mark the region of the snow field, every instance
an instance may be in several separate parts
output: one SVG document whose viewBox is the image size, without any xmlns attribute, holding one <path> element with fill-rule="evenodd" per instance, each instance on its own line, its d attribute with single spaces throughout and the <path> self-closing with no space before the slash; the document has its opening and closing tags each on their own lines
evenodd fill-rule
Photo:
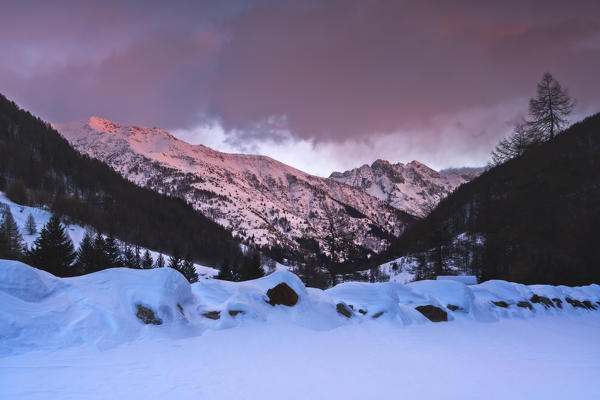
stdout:
<svg viewBox="0 0 600 400">
<path fill-rule="evenodd" d="M 287 271 L 279 271 L 260 279 L 237 283 L 215 280 L 205 280 L 190 285 L 181 274 L 170 268 L 139 270 L 116 268 L 74 278 L 59 278 L 16 261 L 0 260 L 0 343 L 0 356 L 41 349 L 62 348 L 76 345 L 93 344 L 99 349 L 108 349 L 127 342 L 148 337 L 180 338 L 202 335 L 208 331 L 242 327 L 248 324 L 292 325 L 314 330 L 330 330 L 345 326 L 377 324 L 398 327 L 431 322 L 416 307 L 432 306 L 451 321 L 493 322 L 508 318 L 530 319 L 542 315 L 579 315 L 600 314 L 600 286 L 596 284 L 577 288 L 536 285 L 531 287 L 504 281 L 490 281 L 470 286 L 454 281 L 420 281 L 405 285 L 393 282 L 377 283 L 346 282 L 324 291 L 305 287 L 297 276 Z M 289 306 L 268 304 L 267 291 L 283 282 L 298 295 L 297 305 Z M 161 321 L 159 325 L 146 325 L 136 316 L 141 307 L 152 311 L 153 317 Z M 532 301 L 534 294 L 544 297 L 547 304 Z M 561 308 L 555 307 L 552 299 L 560 299 Z"/>
</svg>

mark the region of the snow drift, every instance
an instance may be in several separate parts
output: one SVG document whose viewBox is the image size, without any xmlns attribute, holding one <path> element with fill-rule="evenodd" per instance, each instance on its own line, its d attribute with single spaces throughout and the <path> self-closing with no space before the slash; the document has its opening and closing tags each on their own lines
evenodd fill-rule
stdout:
<svg viewBox="0 0 600 400">
<path fill-rule="evenodd" d="M 600 286 L 595 284 L 576 288 L 541 285 L 528 286 L 504 281 L 491 281 L 469 286 L 453 281 L 418 281 L 406 285 L 394 282 L 372 284 L 355 282 L 343 283 L 325 291 L 306 287 L 297 276 L 287 271 L 278 271 L 261 279 L 237 283 L 214 280 L 207 280 L 190 285 L 182 275 L 170 268 L 148 270 L 112 269 L 74 278 L 60 278 L 16 261 L 0 260 L 0 354 L 5 355 L 43 348 L 58 348 L 93 342 L 101 350 L 148 335 L 171 338 L 201 335 L 204 331 L 232 328 L 242 324 L 262 323 L 266 325 L 281 324 L 296 325 L 315 330 L 327 330 L 350 324 L 391 324 L 397 326 L 463 319 L 477 321 L 496 321 L 503 318 L 529 318 L 541 314 L 573 313 L 581 314 L 600 311 Z M 270 296 L 285 296 L 287 292 L 295 301 L 293 306 L 278 304 Z M 283 283 L 279 291 L 268 291 Z"/>
</svg>

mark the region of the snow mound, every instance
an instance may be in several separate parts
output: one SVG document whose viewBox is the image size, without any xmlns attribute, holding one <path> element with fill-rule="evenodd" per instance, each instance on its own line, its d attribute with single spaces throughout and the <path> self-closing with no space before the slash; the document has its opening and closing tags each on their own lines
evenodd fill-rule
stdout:
<svg viewBox="0 0 600 400">
<path fill-rule="evenodd" d="M 600 311 L 600 285 L 576 287 L 537 285 L 528 286 L 497 280 L 470 286 L 451 280 L 413 282 L 407 285 L 395 282 L 377 283 L 347 282 L 326 290 L 306 288 L 297 276 L 287 271 L 278 271 L 266 277 L 239 283 L 215 280 L 205 280 L 191 285 L 179 272 L 169 268 L 147 270 L 111 269 L 75 278 L 59 278 L 16 261 L 0 260 L 0 338 L 0 355 L 24 352 L 37 349 L 66 347 L 76 345 L 91 345 L 104 349 L 147 336 L 177 338 L 200 335 L 207 330 L 227 329 L 247 324 L 276 324 L 295 325 L 314 330 L 328 330 L 350 324 L 386 323 L 401 326 L 430 322 L 417 308 L 447 316 L 448 321 L 464 318 L 482 322 L 510 318 L 529 318 L 542 314 L 571 313 L 580 314 Z M 282 283 L 286 294 L 294 299 L 293 305 L 271 304 L 268 292 Z"/>
</svg>

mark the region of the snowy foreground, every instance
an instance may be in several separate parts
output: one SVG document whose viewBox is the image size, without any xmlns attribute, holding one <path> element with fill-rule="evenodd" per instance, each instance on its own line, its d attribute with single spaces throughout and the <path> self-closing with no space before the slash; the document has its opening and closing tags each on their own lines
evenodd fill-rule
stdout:
<svg viewBox="0 0 600 400">
<path fill-rule="evenodd" d="M 600 285 L 575 288 L 520 285 L 502 281 L 492 281 L 470 287 L 453 281 L 423 281 L 405 285 L 397 283 L 345 283 L 326 291 L 305 288 L 296 276 L 283 270 L 256 281 L 236 283 L 209 280 L 191 285 L 177 272 L 167 268 L 152 270 L 112 269 L 77 278 L 59 279 L 18 262 L 0 260 L 0 398 L 5 399 L 282 399 L 419 399 L 423 398 L 490 399 L 600 399 L 597 379 L 600 375 Z M 267 291 L 284 281 L 299 296 L 294 306 L 268 304 Z M 445 314 L 449 322 L 433 323 L 415 308 L 431 305 Z M 138 316 L 140 308 L 152 310 L 151 323 L 145 325 Z"/>
</svg>

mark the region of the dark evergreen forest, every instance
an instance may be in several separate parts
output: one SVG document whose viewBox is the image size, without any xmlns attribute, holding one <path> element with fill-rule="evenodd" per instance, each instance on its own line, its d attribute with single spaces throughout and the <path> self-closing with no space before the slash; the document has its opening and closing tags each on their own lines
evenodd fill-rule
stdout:
<svg viewBox="0 0 600 400">
<path fill-rule="evenodd" d="M 416 223 L 385 252 L 372 262 L 377 263 L 408 254 L 417 254 L 420 259 L 420 278 L 429 278 L 442 273 L 449 273 L 450 260 L 464 260 L 464 271 L 478 275 L 481 280 L 502 279 L 531 284 L 538 283 L 576 285 L 600 282 L 600 114 L 596 114 L 572 126 L 552 139 L 516 158 L 490 169 L 476 179 L 462 186 L 444 200 L 425 218 Z M 483 244 L 468 243 L 456 246 L 455 236 L 463 233 L 472 238 L 483 237 Z"/>
<path fill-rule="evenodd" d="M 186 254 L 199 264 L 220 265 L 226 260 L 238 260 L 241 265 L 245 258 L 237 242 L 226 229 L 208 219 L 180 199 L 168 197 L 137 186 L 126 180 L 106 165 L 79 153 L 47 123 L 21 109 L 13 102 L 0 95 L 0 190 L 6 190 L 10 198 L 18 203 L 47 208 L 65 220 L 92 227 L 99 232 L 113 235 L 121 241 L 152 249 L 167 254 Z"/>
</svg>

